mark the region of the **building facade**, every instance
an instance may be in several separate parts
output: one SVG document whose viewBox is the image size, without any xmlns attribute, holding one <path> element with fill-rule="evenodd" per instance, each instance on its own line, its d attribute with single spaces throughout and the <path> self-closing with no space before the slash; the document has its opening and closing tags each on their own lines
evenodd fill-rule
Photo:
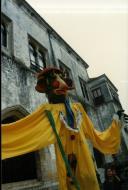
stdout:
<svg viewBox="0 0 128 190">
<path fill-rule="evenodd" d="M 118 95 L 117 89 L 107 77 L 105 74 L 95 78 L 89 78 L 88 72 L 87 70 L 89 66 L 58 34 L 25 0 L 2 0 L 1 3 L 2 9 L 1 18 L 1 39 L 2 53 L 1 57 L 2 69 L 2 123 L 9 123 L 20 119 L 31 113 L 40 105 L 48 101 L 46 96 L 35 91 L 36 79 L 36 73 L 48 66 L 54 66 L 60 68 L 69 77 L 73 79 L 76 89 L 69 93 L 70 98 L 72 102 L 77 101 L 81 102 L 97 129 L 102 130 L 106 129 L 110 124 L 114 113 L 118 110 L 122 108 Z M 45 149 L 11 159 L 7 159 L 2 162 L 2 186 L 3 190 L 9 189 L 13 190 L 46 189 L 57 189 L 58 185 L 55 154 L 53 144 Z M 95 162 L 98 169 L 102 169 L 105 163 L 113 161 L 113 157 L 103 155 L 92 147 L 92 145 L 88 142 Z M 126 161 L 125 154 L 128 149 L 127 138 L 127 130 L 124 130 L 122 134 L 122 141 L 123 145 L 117 158 Z M 101 175 L 102 179 L 102 172 L 99 170 Z"/>
</svg>

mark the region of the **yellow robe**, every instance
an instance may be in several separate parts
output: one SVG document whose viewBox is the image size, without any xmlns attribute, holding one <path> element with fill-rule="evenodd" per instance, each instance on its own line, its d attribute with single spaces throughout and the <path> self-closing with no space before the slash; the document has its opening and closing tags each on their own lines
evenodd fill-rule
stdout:
<svg viewBox="0 0 128 190">
<path fill-rule="evenodd" d="M 13 157 L 34 151 L 41 149 L 51 144 L 55 143 L 56 159 L 60 187 L 59 190 L 75 190 L 75 187 L 69 183 L 66 172 L 65 164 L 63 160 L 52 128 L 46 115 L 45 110 L 51 110 L 56 126 L 56 128 L 64 148 L 66 155 L 73 153 L 76 155 L 77 161 L 76 173 L 76 177 L 80 185 L 80 190 L 86 190 L 84 189 L 93 190 L 99 190 L 99 188 L 95 172 L 94 166 L 88 146 L 86 140 L 86 138 L 90 139 L 93 144 L 93 146 L 103 153 L 106 154 L 114 154 L 118 151 L 120 143 L 120 122 L 114 118 L 109 128 L 103 132 L 100 132 L 95 129 L 91 121 L 84 110 L 81 104 L 77 103 L 72 103 L 72 109 L 74 113 L 77 120 L 76 122 L 79 127 L 79 131 L 71 131 L 68 127 L 64 122 L 64 118 L 60 116 L 60 111 L 65 115 L 66 111 L 65 110 L 64 104 L 49 104 L 41 105 L 36 111 L 24 118 L 15 122 L 8 124 L 2 125 L 2 159 Z M 75 136 L 75 140 L 71 140 L 71 135 Z M 81 113 L 79 116 L 76 114 Z"/>
</svg>

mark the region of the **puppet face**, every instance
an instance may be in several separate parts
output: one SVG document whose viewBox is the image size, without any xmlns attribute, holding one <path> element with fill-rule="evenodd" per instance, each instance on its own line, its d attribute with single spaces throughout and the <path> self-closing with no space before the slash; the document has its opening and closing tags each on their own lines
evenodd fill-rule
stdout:
<svg viewBox="0 0 128 190">
<path fill-rule="evenodd" d="M 56 68 L 45 68 L 44 70 L 39 73 L 38 72 L 37 79 L 37 83 L 35 87 L 36 90 L 41 93 L 45 93 L 49 96 L 47 97 L 52 97 L 52 102 L 54 98 L 55 99 L 56 99 L 55 97 L 59 98 L 61 97 L 65 97 L 67 95 L 67 91 L 73 89 L 74 89 L 73 82 L 70 78 L 66 78 L 64 73 L 60 70 Z"/>
<path fill-rule="evenodd" d="M 68 91 L 69 87 L 62 77 L 62 76 L 61 74 L 51 73 L 46 80 L 49 93 L 55 94 L 58 95 L 66 95 L 67 93 L 67 89 Z"/>
</svg>

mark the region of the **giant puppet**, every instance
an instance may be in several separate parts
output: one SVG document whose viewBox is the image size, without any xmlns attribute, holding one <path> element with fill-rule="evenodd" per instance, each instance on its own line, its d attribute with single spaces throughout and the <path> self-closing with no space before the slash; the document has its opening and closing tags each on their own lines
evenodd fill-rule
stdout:
<svg viewBox="0 0 128 190">
<path fill-rule="evenodd" d="M 41 93 L 46 93 L 49 103 L 40 106 L 36 111 L 24 118 L 13 123 L 7 124 L 2 125 L 2 158 L 4 159 L 20 155 L 41 149 L 49 145 L 54 143 L 55 147 L 56 157 L 56 161 L 58 173 L 59 183 L 59 190 L 86 190 L 84 189 L 92 190 L 99 190 L 99 186 L 97 180 L 94 166 L 90 152 L 87 144 L 86 139 L 90 139 L 94 147 L 104 154 L 113 154 L 117 153 L 120 143 L 120 130 L 121 126 L 120 117 L 123 112 L 118 112 L 113 118 L 111 125 L 104 132 L 100 132 L 95 129 L 92 123 L 87 114 L 80 103 L 70 103 L 67 95 L 67 91 L 73 89 L 73 81 L 63 75 L 62 71 L 56 68 L 46 68 L 38 74 L 37 81 L 36 90 Z"/>
</svg>

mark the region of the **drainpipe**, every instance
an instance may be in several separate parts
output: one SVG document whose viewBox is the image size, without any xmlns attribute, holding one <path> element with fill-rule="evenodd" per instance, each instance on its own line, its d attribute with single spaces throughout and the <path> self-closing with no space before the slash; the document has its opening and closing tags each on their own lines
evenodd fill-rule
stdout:
<svg viewBox="0 0 128 190">
<path fill-rule="evenodd" d="M 52 59 L 53 66 L 57 67 L 55 56 L 52 44 L 51 37 L 52 31 L 48 29 L 47 32 L 48 30 L 48 35 L 50 47 L 51 51 Z"/>
</svg>

